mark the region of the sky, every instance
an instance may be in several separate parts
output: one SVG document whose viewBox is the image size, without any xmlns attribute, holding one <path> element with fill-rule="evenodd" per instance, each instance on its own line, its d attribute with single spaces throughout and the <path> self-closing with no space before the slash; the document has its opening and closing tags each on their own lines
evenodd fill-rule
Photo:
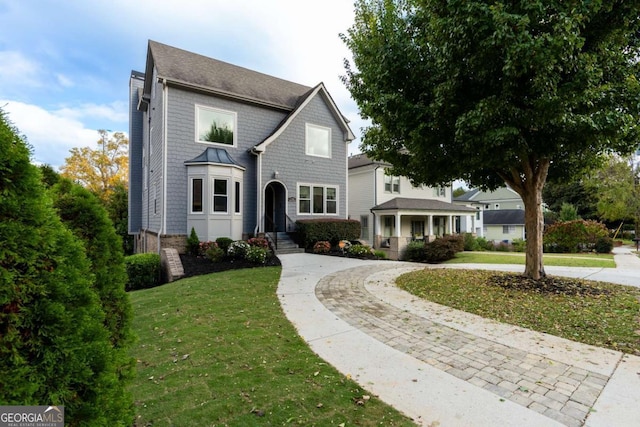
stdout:
<svg viewBox="0 0 640 427">
<path fill-rule="evenodd" d="M 339 108 L 348 120 L 357 139 L 350 144 L 349 154 L 357 153 L 362 128 L 368 124 L 360 118 L 357 107 L 339 77 L 345 74 L 344 61 L 352 56 L 340 37 L 353 25 L 353 0 L 85 0 L 81 1 L 37 0 L 0 0 L 0 106 L 32 147 L 32 163 L 61 167 L 74 147 L 97 147 L 99 129 L 128 134 L 128 101 L 129 79 L 132 70 L 144 72 L 148 39 L 309 86 L 323 82 Z"/>
</svg>

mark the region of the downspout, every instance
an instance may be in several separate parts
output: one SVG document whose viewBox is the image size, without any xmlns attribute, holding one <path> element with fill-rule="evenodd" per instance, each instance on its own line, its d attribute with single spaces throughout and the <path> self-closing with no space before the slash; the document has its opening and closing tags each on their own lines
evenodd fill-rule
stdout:
<svg viewBox="0 0 640 427">
<path fill-rule="evenodd" d="M 251 150 L 252 153 L 257 156 L 257 175 L 256 179 L 257 189 L 256 194 L 257 198 L 256 203 L 257 207 L 256 210 L 256 225 L 254 231 L 254 236 L 257 236 L 262 228 L 261 224 L 262 220 L 261 214 L 263 210 L 262 203 L 263 205 L 262 182 L 262 154 L 264 151 L 264 147 L 254 146 Z"/>
<path fill-rule="evenodd" d="M 167 127 L 168 90 L 167 80 L 163 78 L 162 80 L 163 88 L 163 162 L 162 185 L 163 190 L 162 193 L 162 207 L 160 222 L 160 227 L 158 237 L 158 253 L 161 253 L 160 233 L 166 234 L 166 226 L 167 194 L 167 162 L 168 156 L 167 152 L 168 148 Z"/>
<path fill-rule="evenodd" d="M 379 165 L 374 168 L 374 195 L 373 199 L 374 203 L 374 206 L 377 206 L 377 171 L 380 167 L 380 165 Z M 370 211 L 371 212 L 373 216 L 372 233 L 373 231 L 372 238 L 373 236 L 372 246 L 375 250 L 376 223 L 377 225 L 376 216 L 376 215 L 372 208 Z"/>
</svg>

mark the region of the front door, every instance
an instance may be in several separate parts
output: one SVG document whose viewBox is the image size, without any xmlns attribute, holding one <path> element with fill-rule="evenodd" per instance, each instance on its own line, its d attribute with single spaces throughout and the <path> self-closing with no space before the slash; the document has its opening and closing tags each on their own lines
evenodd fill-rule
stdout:
<svg viewBox="0 0 640 427">
<path fill-rule="evenodd" d="M 285 206 L 286 194 L 284 186 L 278 182 L 270 182 L 265 188 L 265 194 L 264 205 L 265 209 L 264 213 L 265 227 L 266 232 L 286 231 L 286 210 Z"/>
</svg>

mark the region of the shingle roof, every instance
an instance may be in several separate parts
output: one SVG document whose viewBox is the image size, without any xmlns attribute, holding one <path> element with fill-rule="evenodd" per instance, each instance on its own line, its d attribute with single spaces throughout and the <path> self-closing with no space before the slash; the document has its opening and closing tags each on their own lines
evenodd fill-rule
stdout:
<svg viewBox="0 0 640 427">
<path fill-rule="evenodd" d="M 385 165 L 392 166 L 385 162 L 373 160 L 364 154 L 360 153 L 362 154 L 358 154 L 348 157 L 348 168 L 353 169 L 359 167 L 370 165 L 372 164 Z"/>
<path fill-rule="evenodd" d="M 463 195 L 455 197 L 454 198 L 455 201 L 468 201 L 472 199 L 475 195 L 479 193 L 480 190 L 476 189 L 471 189 L 463 194 Z"/>
<path fill-rule="evenodd" d="M 152 71 L 150 65 L 155 64 L 158 78 L 164 78 L 173 83 L 182 84 L 215 92 L 219 94 L 261 103 L 289 110 L 294 109 L 302 96 L 309 92 L 312 88 L 251 70 L 201 55 L 163 44 L 149 39 L 149 56 L 147 60 L 147 73 Z"/>
<path fill-rule="evenodd" d="M 486 225 L 523 225 L 525 222 L 525 211 L 520 209 L 511 209 L 509 210 L 487 210 L 483 211 L 483 223 Z"/>
<path fill-rule="evenodd" d="M 372 208 L 372 210 L 412 210 L 435 211 L 475 212 L 475 209 L 452 204 L 438 200 L 405 198 L 395 198 Z"/>
</svg>

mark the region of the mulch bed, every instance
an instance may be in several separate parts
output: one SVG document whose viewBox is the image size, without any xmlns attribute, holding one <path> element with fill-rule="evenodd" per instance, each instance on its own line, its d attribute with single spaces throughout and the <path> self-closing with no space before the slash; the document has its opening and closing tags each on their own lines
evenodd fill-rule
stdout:
<svg viewBox="0 0 640 427">
<path fill-rule="evenodd" d="M 219 262 L 213 262 L 206 258 L 185 254 L 180 254 L 181 260 L 185 274 L 184 277 L 189 277 L 207 274 L 235 269 L 256 268 L 262 267 L 261 265 L 257 265 L 246 260 L 229 259 Z M 275 256 L 269 258 L 264 266 L 280 266 L 281 264 L 279 259 Z"/>
<path fill-rule="evenodd" d="M 552 294 L 570 296 L 597 296 L 610 294 L 611 290 L 591 286 L 578 279 L 546 276 L 538 280 L 531 279 L 518 274 L 506 274 L 502 275 L 495 275 L 490 278 L 488 284 L 508 289 L 531 291 L 543 294 Z"/>
</svg>

